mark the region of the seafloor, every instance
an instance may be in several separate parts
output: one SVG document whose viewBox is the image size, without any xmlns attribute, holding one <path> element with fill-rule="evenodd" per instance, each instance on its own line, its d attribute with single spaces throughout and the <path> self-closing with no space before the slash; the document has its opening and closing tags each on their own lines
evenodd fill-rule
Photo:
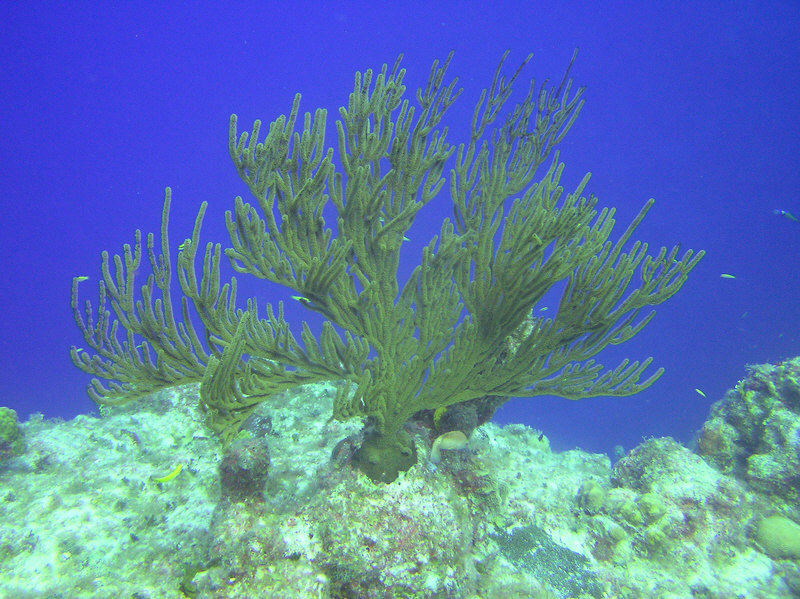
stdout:
<svg viewBox="0 0 800 599">
<path fill-rule="evenodd" d="M 472 434 L 466 449 L 446 451 L 436 466 L 428 460 L 431 432 L 414 428 L 420 461 L 391 485 L 372 483 L 349 463 L 351 443 L 343 440 L 358 433 L 359 424 L 331 421 L 332 386 L 308 386 L 265 403 L 242 436 L 225 451 L 204 425 L 195 387 L 176 388 L 131 405 L 64 422 L 33 417 L 0 442 L 0 597 L 9 598 L 399 598 L 602 597 L 625 598 L 800 598 L 800 359 L 750 368 L 748 376 L 715 405 L 691 450 L 669 438 L 648 439 L 612 465 L 608 457 L 576 450 L 554 454 L 545 435 L 524 426 L 484 424 Z"/>
</svg>

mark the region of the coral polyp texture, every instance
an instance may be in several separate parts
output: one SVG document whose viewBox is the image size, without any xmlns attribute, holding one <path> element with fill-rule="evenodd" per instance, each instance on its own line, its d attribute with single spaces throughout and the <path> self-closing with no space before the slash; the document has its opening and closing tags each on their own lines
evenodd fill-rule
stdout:
<svg viewBox="0 0 800 599">
<path fill-rule="evenodd" d="M 703 253 L 663 248 L 649 255 L 647 244 L 630 239 L 654 201 L 649 200 L 621 235 L 612 241 L 614 208 L 599 209 L 596 197 L 584 195 L 589 174 L 569 193 L 559 184 L 564 168 L 555 150 L 576 119 L 583 104 L 583 88 L 575 88 L 567 73 L 557 85 L 526 83 L 519 101 L 510 100 L 530 57 L 508 73 L 505 55 L 477 102 L 463 142 L 453 146 L 441 120 L 462 92 L 447 75 L 452 56 L 433 65 L 426 83 L 415 93 L 416 105 L 407 97 L 401 61 L 356 74 L 354 88 L 336 123 L 338 153 L 325 140 L 327 112 L 322 108 L 301 117 L 299 93 L 288 114 L 240 134 L 237 116 L 230 118 L 229 150 L 236 169 L 251 195 L 247 202 L 239 196 L 225 218 L 231 245 L 201 244 L 199 234 L 207 205 L 201 205 L 193 232 L 180 245 L 174 274 L 167 231 L 172 192 L 166 190 L 160 238 L 146 237 L 151 276 L 138 290 L 133 276 L 143 262 L 142 234 L 113 258 L 104 252 L 98 304 L 82 304 L 78 294 L 83 276 L 73 281 L 72 307 L 88 349 L 72 347 L 73 363 L 94 377 L 88 392 L 100 404 L 120 404 L 177 384 L 198 383 L 208 426 L 228 443 L 260 403 L 291 387 L 314 382 L 339 381 L 331 413 L 340 421 L 356 419 L 364 423 L 355 461 L 372 480 L 390 482 L 417 462 L 418 450 L 405 426 L 413 415 L 492 397 L 495 408 L 508 397 L 554 395 L 570 398 L 631 395 L 655 382 L 662 370 L 649 371 L 650 357 L 606 369 L 593 358 L 609 344 L 620 344 L 637 334 L 653 316 L 651 308 L 677 293 Z M 235 271 L 291 289 L 300 304 L 326 318 L 318 337 L 303 322 L 299 339 L 292 333 L 282 305 L 237 304 L 237 281 L 221 282 L 223 255 Z M 420 211 L 431 202 L 447 202 L 452 214 L 422 250 L 418 265 L 403 283 L 397 279 L 402 244 Z M 561 289 L 546 318 L 541 315 L 549 291 Z M 182 297 L 173 307 L 175 273 Z"/>
</svg>

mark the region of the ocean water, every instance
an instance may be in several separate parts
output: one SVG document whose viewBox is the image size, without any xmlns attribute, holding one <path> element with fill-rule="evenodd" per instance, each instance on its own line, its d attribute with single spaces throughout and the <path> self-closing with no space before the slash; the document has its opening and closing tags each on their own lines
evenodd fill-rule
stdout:
<svg viewBox="0 0 800 599">
<path fill-rule="evenodd" d="M 0 424 L 0 598 L 372 597 L 796 597 L 800 589 L 797 466 L 800 421 L 800 75 L 800 5 L 796 2 L 398 2 L 74 3 L 46 2 L 0 4 Z M 352 466 L 366 464 L 360 420 L 332 421 L 335 380 L 286 391 L 261 405 L 240 437 L 226 445 L 209 430 L 195 384 L 166 389 L 120 408 L 98 408 L 86 394 L 90 377 L 71 364 L 70 346 L 87 347 L 69 307 L 72 286 L 96 307 L 102 251 L 118 255 L 140 230 L 158 234 L 165 187 L 173 190 L 168 243 L 174 261 L 203 202 L 208 203 L 200 242 L 229 244 L 224 215 L 247 190 L 228 155 L 229 115 L 238 114 L 240 132 L 288 113 L 298 92 L 301 113 L 327 109 L 326 140 L 341 165 L 335 121 L 353 89 L 354 73 L 401 62 L 411 104 L 435 62 L 453 53 L 446 76 L 461 93 L 440 124 L 455 147 L 468 141 L 475 107 L 505 52 L 504 76 L 519 75 L 507 109 L 524 99 L 529 84 L 556 86 L 571 63 L 572 91 L 585 86 L 583 110 L 557 149 L 566 193 L 592 173 L 584 192 L 615 212 L 614 241 L 651 197 L 655 203 L 630 240 L 706 253 L 681 289 L 632 340 L 606 348 L 594 358 L 611 369 L 625 359 L 654 361 L 644 376 L 666 369 L 654 386 L 629 397 L 593 397 L 575 401 L 555 396 L 509 399 L 486 425 L 462 435 L 452 414 L 425 414 L 406 427 L 416 449 L 416 463 L 390 484 L 375 484 Z M 453 213 L 448 181 L 406 232 L 397 272 L 401 285 L 419 262 L 422 249 Z M 290 289 L 238 274 L 240 302 L 285 303 L 285 317 L 298 337 L 304 320 L 318 334 L 324 320 Z M 533 314 L 544 319 L 556 314 L 562 282 L 557 281 Z M 131 276 L 140 287 L 150 273 L 146 263 Z M 330 204 L 323 215 L 336 228 Z"/>
<path fill-rule="evenodd" d="M 617 210 L 617 235 L 650 197 L 656 203 L 634 236 L 655 247 L 679 245 L 708 252 L 677 296 L 657 308 L 656 318 L 634 339 L 597 356 L 612 368 L 621 358 L 652 358 L 666 373 L 655 385 L 634 397 L 570 401 L 552 396 L 510 400 L 495 416 L 498 423 L 522 423 L 547 432 L 554 448 L 612 453 L 615 446 L 632 447 L 643 438 L 668 435 L 689 443 L 715 401 L 744 376 L 746 364 L 776 361 L 800 354 L 800 221 L 800 171 L 798 167 L 800 7 L 794 2 L 525 3 L 319 2 L 119 6 L 43 2 L 32 4 L 7 3 L 0 7 L 0 109 L 4 126 L 0 139 L 2 190 L 0 230 L 0 404 L 15 409 L 23 420 L 32 413 L 68 418 L 95 409 L 85 392 L 89 377 L 70 364 L 69 346 L 83 344 L 69 307 L 72 276 L 90 277 L 81 287 L 83 299 L 94 299 L 102 250 L 118 253 L 136 230 L 158 231 L 164 187 L 173 188 L 171 232 L 174 247 L 189 234 L 200 202 L 209 202 L 202 239 L 226 243 L 223 215 L 246 190 L 227 156 L 228 115 L 238 113 L 243 128 L 257 118 L 268 122 L 289 110 L 295 92 L 302 93 L 301 111 L 328 108 L 328 141 L 335 146 L 334 122 L 352 87 L 354 72 L 393 63 L 402 52 L 409 93 L 424 83 L 432 62 L 455 52 L 448 73 L 464 90 L 445 120 L 453 144 L 467 139 L 473 107 L 506 49 L 509 70 L 533 52 L 522 78 L 559 81 L 577 47 L 579 53 L 569 76 L 585 88 L 585 108 L 559 148 L 567 191 L 592 172 L 587 191 Z M 451 211 L 447 187 L 424 209 L 409 233 L 400 268 L 401 278 L 417 263 L 420 250 Z M 298 327 L 304 318 L 318 331 L 321 319 L 291 299 L 292 291 L 240 276 L 241 297 L 253 296 L 261 303 L 286 300 L 288 320 Z"/>
</svg>

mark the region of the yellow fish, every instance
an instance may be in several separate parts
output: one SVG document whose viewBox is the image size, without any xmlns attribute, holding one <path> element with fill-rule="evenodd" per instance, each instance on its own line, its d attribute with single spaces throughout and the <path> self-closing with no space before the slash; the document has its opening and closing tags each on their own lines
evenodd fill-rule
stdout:
<svg viewBox="0 0 800 599">
<path fill-rule="evenodd" d="M 183 464 L 179 463 L 171 472 L 164 476 L 156 478 L 153 478 L 154 482 L 160 483 L 167 482 L 177 477 L 183 468 Z"/>
</svg>

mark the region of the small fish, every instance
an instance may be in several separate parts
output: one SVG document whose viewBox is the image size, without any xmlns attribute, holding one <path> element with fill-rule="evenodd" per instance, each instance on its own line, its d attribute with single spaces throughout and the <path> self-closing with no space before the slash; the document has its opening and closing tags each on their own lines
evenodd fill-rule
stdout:
<svg viewBox="0 0 800 599">
<path fill-rule="evenodd" d="M 297 295 L 292 295 L 291 298 L 302 303 L 310 303 L 309 299 L 303 296 Z"/>
<path fill-rule="evenodd" d="M 77 283 L 83 282 L 89 280 L 90 277 L 86 276 L 79 276 L 75 277 L 75 279 Z"/>
<path fill-rule="evenodd" d="M 723 273 L 719 276 L 722 278 L 729 279 L 735 279 L 736 277 L 734 275 L 725 273 Z"/>
<path fill-rule="evenodd" d="M 779 209 L 775 209 L 774 211 L 773 209 L 773 214 L 780 216 L 782 216 L 788 219 L 796 222 L 800 222 L 800 219 L 799 219 L 789 212 L 784 210 Z"/>
<path fill-rule="evenodd" d="M 184 250 L 187 246 L 191 245 L 191 239 L 188 239 L 188 237 L 185 241 L 178 245 L 178 249 L 180 250 Z"/>
<path fill-rule="evenodd" d="M 152 477 L 153 482 L 162 483 L 167 482 L 176 478 L 183 468 L 183 464 L 179 463 L 171 472 L 164 476 L 156 478 L 157 477 Z"/>
<path fill-rule="evenodd" d="M 704 398 L 706 398 L 707 397 L 705 393 L 701 390 L 697 388 L 695 388 L 696 393 L 697 393 Z"/>
<path fill-rule="evenodd" d="M 385 222 L 385 221 L 384 217 L 378 217 L 378 219 L 379 223 L 383 226 Z M 403 241 L 410 241 L 410 239 L 408 237 L 404 236 L 402 237 Z"/>
</svg>

